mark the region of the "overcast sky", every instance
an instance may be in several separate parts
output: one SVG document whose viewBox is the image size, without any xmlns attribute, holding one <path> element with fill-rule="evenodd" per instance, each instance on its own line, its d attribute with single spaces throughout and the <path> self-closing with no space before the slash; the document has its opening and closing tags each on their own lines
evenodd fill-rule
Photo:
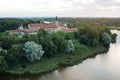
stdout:
<svg viewBox="0 0 120 80">
<path fill-rule="evenodd" d="M 120 17 L 120 0 L 0 0 L 0 17 L 52 17 L 56 16 L 65 17 Z"/>
</svg>

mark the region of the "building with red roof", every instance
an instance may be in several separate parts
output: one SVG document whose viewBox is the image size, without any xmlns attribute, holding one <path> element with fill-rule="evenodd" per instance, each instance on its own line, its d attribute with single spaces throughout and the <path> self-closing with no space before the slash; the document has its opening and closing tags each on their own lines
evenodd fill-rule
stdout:
<svg viewBox="0 0 120 80">
<path fill-rule="evenodd" d="M 66 32 L 70 32 L 77 31 L 77 28 L 67 28 L 67 25 L 62 23 L 57 20 L 57 16 L 56 19 L 56 21 L 54 22 L 49 22 L 45 23 L 47 22 L 41 23 L 34 23 L 28 24 L 28 28 L 26 29 L 25 30 L 21 24 L 17 30 L 11 30 L 8 32 L 12 35 L 13 34 L 18 34 L 19 33 L 24 35 L 25 34 L 36 34 L 38 30 L 43 29 L 47 31 L 49 32 L 47 33 L 55 33 L 59 31 Z"/>
<path fill-rule="evenodd" d="M 78 28 L 64 28 L 60 30 L 63 32 L 73 32 L 78 30 Z"/>
</svg>

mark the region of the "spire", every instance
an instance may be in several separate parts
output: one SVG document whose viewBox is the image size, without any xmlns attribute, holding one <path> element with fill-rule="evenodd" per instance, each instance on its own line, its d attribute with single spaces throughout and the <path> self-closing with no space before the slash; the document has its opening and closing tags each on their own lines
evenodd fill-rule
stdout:
<svg viewBox="0 0 120 80">
<path fill-rule="evenodd" d="M 17 29 L 22 30 L 24 29 L 22 24 L 19 24 L 19 28 Z"/>
<path fill-rule="evenodd" d="M 58 18 L 57 15 L 55 20 L 58 21 Z"/>
<path fill-rule="evenodd" d="M 62 30 L 61 29 L 59 23 L 57 15 L 55 19 L 55 24 L 58 28 L 58 31 Z"/>
</svg>

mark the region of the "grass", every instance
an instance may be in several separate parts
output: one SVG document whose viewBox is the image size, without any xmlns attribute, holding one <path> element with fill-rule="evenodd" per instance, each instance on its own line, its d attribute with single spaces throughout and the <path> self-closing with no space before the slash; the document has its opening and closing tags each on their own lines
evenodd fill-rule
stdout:
<svg viewBox="0 0 120 80">
<path fill-rule="evenodd" d="M 25 74 L 42 74 L 50 72 L 55 70 L 60 67 L 69 66 L 73 66 L 71 65 L 77 64 L 81 62 L 87 58 L 95 55 L 99 53 L 101 53 L 105 51 L 105 48 L 102 46 L 101 45 L 95 48 L 91 48 L 84 45 L 80 44 L 76 41 L 74 41 L 76 51 L 75 49 L 75 52 L 72 54 L 67 54 L 63 53 L 65 54 L 60 54 L 55 56 L 51 58 L 42 58 L 39 62 L 28 64 L 27 63 L 25 68 L 20 67 L 22 66 L 20 65 L 21 66 L 17 66 L 10 70 L 6 71 L 7 72 L 13 74 L 20 74 L 18 75 Z"/>
</svg>

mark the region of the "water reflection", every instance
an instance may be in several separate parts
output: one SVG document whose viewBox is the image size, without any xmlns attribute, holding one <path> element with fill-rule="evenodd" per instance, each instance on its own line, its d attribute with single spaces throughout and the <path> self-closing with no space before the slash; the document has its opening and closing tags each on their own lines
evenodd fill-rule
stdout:
<svg viewBox="0 0 120 80">
<path fill-rule="evenodd" d="M 112 30 L 112 33 L 116 33 L 118 34 L 117 38 L 117 42 L 115 44 L 111 44 L 110 47 L 109 51 L 108 52 L 104 54 L 100 54 L 95 57 L 96 58 L 90 58 L 84 61 L 80 64 L 70 67 L 62 68 L 64 69 L 59 69 L 53 72 L 49 73 L 45 75 L 39 76 L 40 75 L 34 76 L 28 76 L 22 77 L 24 76 L 18 76 L 13 78 L 13 76 L 11 76 L 8 80 L 36 80 L 120 80 L 120 31 L 114 30 Z"/>
</svg>

